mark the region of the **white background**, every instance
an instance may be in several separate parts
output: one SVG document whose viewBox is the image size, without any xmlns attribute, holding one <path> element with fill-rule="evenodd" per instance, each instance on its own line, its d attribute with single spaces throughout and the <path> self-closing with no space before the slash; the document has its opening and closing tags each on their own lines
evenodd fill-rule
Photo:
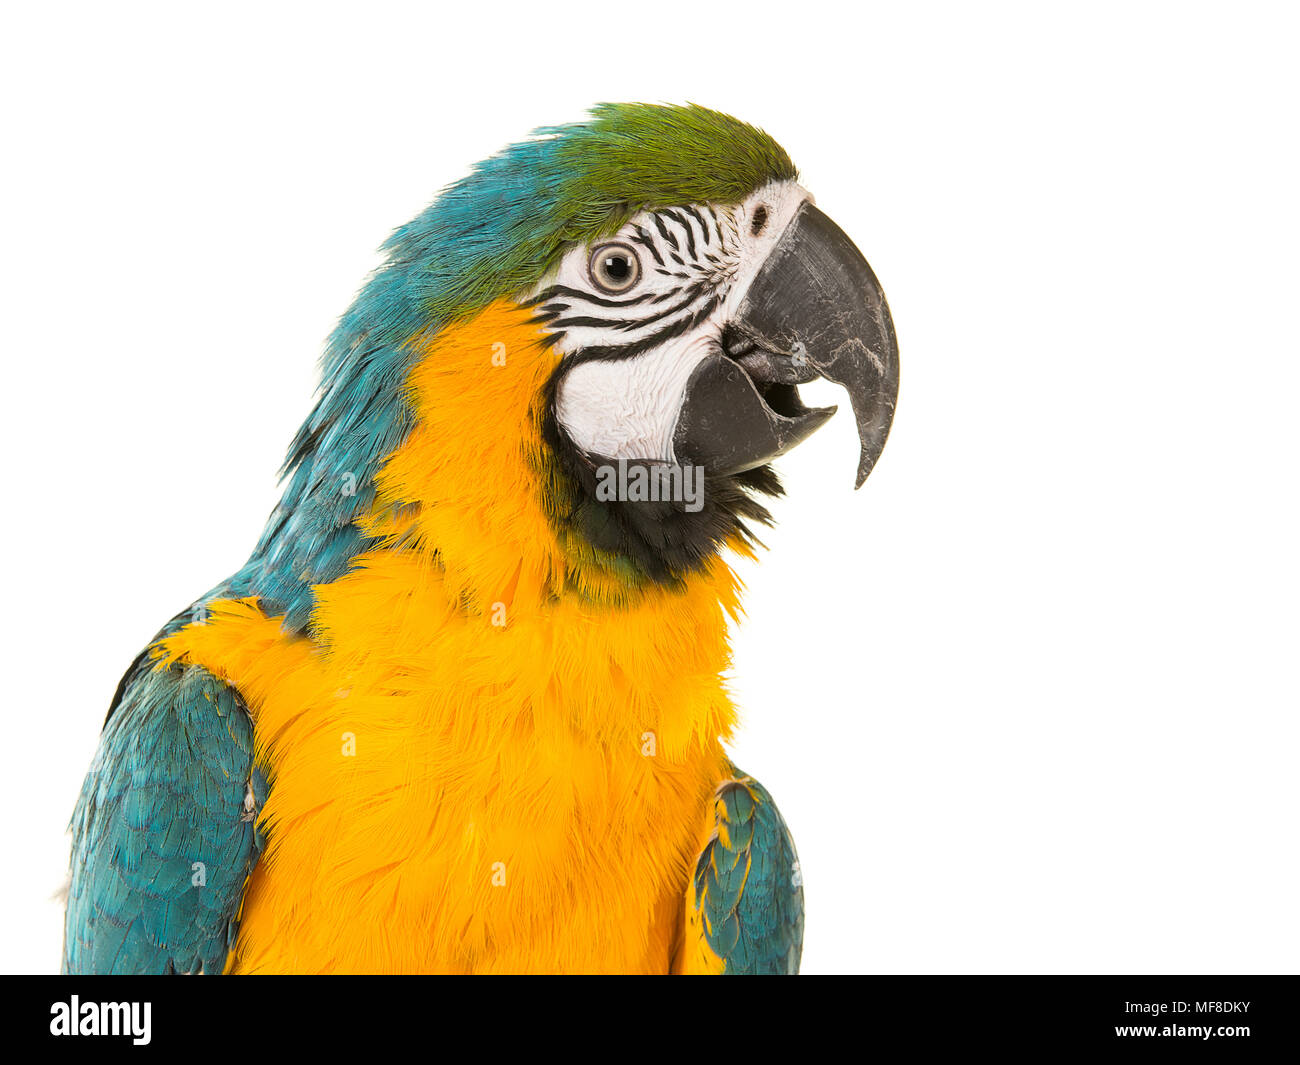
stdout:
<svg viewBox="0 0 1300 1065">
<path fill-rule="evenodd" d="M 3 101 L 4 582 L 3 969 L 47 972 L 57 966 L 67 821 L 119 674 L 162 622 L 243 562 L 277 496 L 273 474 L 310 401 L 320 343 L 372 265 L 379 242 L 471 163 L 538 126 L 577 118 L 595 100 L 699 101 L 765 127 L 792 153 L 806 185 L 870 258 L 893 306 L 902 352 L 902 393 L 892 440 L 865 488 L 851 492 L 857 447 L 844 415 L 781 464 L 789 489 L 761 566 L 747 566 L 749 622 L 737 633 L 735 691 L 744 716 L 735 759 L 774 792 L 799 842 L 808 899 L 805 972 L 1273 972 L 1297 970 L 1297 388 L 1296 27 L 1281 5 L 638 4 L 592 6 L 408 5 L 9 5 L 0 37 Z"/>
</svg>

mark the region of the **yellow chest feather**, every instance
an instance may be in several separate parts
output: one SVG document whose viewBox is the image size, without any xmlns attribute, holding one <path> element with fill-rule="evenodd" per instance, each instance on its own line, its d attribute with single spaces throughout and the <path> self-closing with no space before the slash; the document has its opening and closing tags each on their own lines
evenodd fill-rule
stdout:
<svg viewBox="0 0 1300 1065">
<path fill-rule="evenodd" d="M 284 632 L 247 600 L 215 604 L 207 624 L 191 626 L 166 644 L 168 655 L 203 665 L 238 685 L 254 714 L 259 753 L 273 780 L 263 817 L 270 844 L 248 886 L 232 970 L 250 972 L 666 971 L 675 945 L 689 868 L 699 850 L 701 820 L 727 764 L 718 737 L 728 730 L 732 712 L 717 679 L 721 643 L 700 639 L 689 592 L 626 613 L 615 626 L 570 603 L 494 626 L 492 614 L 468 615 L 448 609 L 438 576 L 413 557 L 385 554 L 325 590 L 319 615 L 334 636 L 328 648 Z"/>
</svg>

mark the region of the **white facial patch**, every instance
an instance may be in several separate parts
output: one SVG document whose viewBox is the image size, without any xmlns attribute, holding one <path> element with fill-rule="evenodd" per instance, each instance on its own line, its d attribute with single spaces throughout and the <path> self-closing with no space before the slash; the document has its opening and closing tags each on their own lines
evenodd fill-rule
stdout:
<svg viewBox="0 0 1300 1065">
<path fill-rule="evenodd" d="M 557 418 L 575 444 L 588 453 L 613 458 L 673 461 L 672 436 L 683 401 L 686 384 L 696 365 L 716 344 L 712 335 L 699 335 L 617 361 L 594 360 L 578 364 L 566 373 L 559 386 L 556 405 Z"/>
<path fill-rule="evenodd" d="M 673 461 L 672 440 L 688 379 L 701 360 L 719 348 L 722 332 L 776 243 L 809 194 L 792 181 L 770 183 L 736 206 L 698 205 L 640 213 L 614 235 L 570 251 L 532 294 L 542 326 L 554 335 L 553 348 L 564 355 L 582 352 L 586 356 L 563 373 L 556 394 L 556 417 L 578 449 L 607 458 Z M 591 276 L 589 265 L 594 249 L 637 258 L 637 283 L 615 294 L 602 289 Z"/>
</svg>

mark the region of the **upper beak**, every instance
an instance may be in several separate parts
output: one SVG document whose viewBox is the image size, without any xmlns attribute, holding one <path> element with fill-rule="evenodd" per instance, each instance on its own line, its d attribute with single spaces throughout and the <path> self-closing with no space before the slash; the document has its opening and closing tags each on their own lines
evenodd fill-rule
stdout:
<svg viewBox="0 0 1300 1065">
<path fill-rule="evenodd" d="M 896 403 L 899 369 L 895 330 L 883 292 L 866 259 L 837 225 L 806 201 L 784 231 L 748 290 L 724 338 L 727 353 L 707 356 L 693 373 L 673 436 L 678 462 L 696 462 L 717 473 L 737 472 L 758 466 L 793 448 L 828 420 L 835 408 L 808 409 L 799 399 L 795 386 L 820 376 L 845 386 L 857 421 L 860 449 L 856 486 L 861 487 L 884 448 Z"/>
</svg>

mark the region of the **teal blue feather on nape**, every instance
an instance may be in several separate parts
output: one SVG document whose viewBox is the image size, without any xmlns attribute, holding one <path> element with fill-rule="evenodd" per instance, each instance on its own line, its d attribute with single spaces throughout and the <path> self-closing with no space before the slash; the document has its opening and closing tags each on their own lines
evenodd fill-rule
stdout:
<svg viewBox="0 0 1300 1065">
<path fill-rule="evenodd" d="M 735 769 L 734 779 L 721 785 L 717 792 L 718 817 L 725 820 L 726 843 L 719 837 L 710 841 L 701 854 L 695 869 L 696 902 L 704 918 L 704 931 L 709 947 L 726 962 L 726 975 L 777 975 L 798 973 L 804 929 L 804 905 L 802 883 L 793 840 L 770 794 L 756 781 Z"/>
<path fill-rule="evenodd" d="M 264 843 L 254 822 L 269 790 L 266 779 L 254 764 L 252 721 L 235 691 L 202 668 L 174 666 L 155 671 L 142 661 L 127 674 L 73 816 L 72 875 L 66 914 L 63 972 L 73 974 L 222 973 L 233 940 L 243 889 Z"/>
</svg>

